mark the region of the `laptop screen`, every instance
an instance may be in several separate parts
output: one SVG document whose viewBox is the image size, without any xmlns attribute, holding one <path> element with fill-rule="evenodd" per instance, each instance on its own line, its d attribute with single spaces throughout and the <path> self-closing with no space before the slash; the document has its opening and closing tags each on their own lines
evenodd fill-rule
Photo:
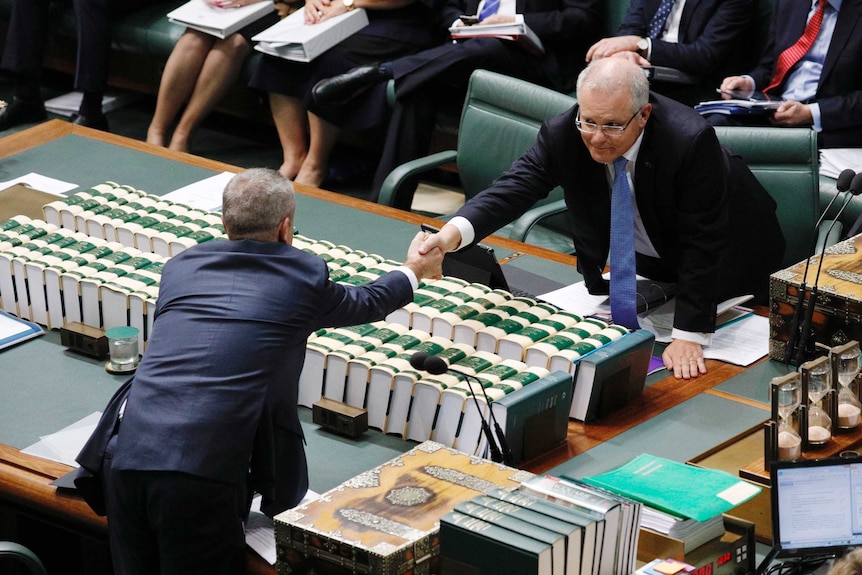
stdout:
<svg viewBox="0 0 862 575">
<path fill-rule="evenodd" d="M 817 460 L 781 461 L 772 464 L 771 475 L 773 535 L 773 544 L 777 549 L 779 557 L 808 556 L 840 553 L 848 546 L 862 545 L 862 458 L 830 458 Z"/>
</svg>

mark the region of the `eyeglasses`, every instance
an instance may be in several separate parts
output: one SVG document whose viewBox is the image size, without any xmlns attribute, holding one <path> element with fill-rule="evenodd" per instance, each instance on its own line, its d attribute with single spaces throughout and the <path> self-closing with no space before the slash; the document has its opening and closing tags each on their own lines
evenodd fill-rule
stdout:
<svg viewBox="0 0 862 575">
<path fill-rule="evenodd" d="M 621 136 L 633 120 L 642 112 L 643 107 L 633 114 L 631 118 L 622 125 L 608 124 L 601 125 L 591 122 L 580 121 L 580 112 L 578 112 L 578 116 L 575 121 L 576 128 L 582 133 L 593 134 L 600 130 L 605 136 L 613 138 Z"/>
</svg>

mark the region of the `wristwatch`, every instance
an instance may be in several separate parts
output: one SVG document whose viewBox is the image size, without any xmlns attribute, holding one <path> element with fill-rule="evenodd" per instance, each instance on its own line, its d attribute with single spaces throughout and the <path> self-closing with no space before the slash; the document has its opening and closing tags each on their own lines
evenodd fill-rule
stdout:
<svg viewBox="0 0 862 575">
<path fill-rule="evenodd" d="M 355 0 L 342 0 L 342 2 L 347 11 L 351 11 L 355 9 L 356 8 L 355 4 Z"/>
<path fill-rule="evenodd" d="M 647 56 L 650 45 L 649 39 L 642 37 L 638 40 L 637 45 L 638 53 L 643 57 Z"/>
</svg>

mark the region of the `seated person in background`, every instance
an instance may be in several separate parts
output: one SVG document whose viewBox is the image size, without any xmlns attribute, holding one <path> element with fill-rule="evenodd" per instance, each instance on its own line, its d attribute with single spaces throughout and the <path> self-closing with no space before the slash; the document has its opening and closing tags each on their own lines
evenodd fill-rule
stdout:
<svg viewBox="0 0 862 575">
<path fill-rule="evenodd" d="M 358 114 L 353 95 L 393 79 L 396 102 L 389 121 L 384 149 L 374 179 L 370 201 L 376 201 L 382 181 L 398 165 L 428 154 L 436 121 L 436 113 L 443 102 L 460 111 L 470 76 L 477 67 L 500 73 L 566 92 L 571 91 L 574 78 L 583 65 L 583 55 L 601 27 L 601 0 L 525 0 L 517 3 L 517 12 L 523 14 L 525 22 L 541 41 L 545 50 L 544 54 L 531 53 L 515 42 L 494 38 L 473 38 L 456 42 L 449 40 L 438 46 L 413 55 L 393 60 L 380 59 L 381 63 L 357 68 L 320 82 L 314 89 L 315 100 L 321 104 L 342 105 Z M 463 25 L 458 15 L 479 15 L 481 24 L 511 22 L 514 17 L 495 12 L 501 5 L 500 0 L 448 0 L 439 20 L 440 33 L 449 36 L 448 27 Z M 377 91 L 377 98 L 386 98 L 385 91 Z"/>
<path fill-rule="evenodd" d="M 776 204 L 741 160 L 721 147 L 712 127 L 690 107 L 649 91 L 647 78 L 637 65 L 623 58 L 606 58 L 592 62 L 578 77 L 576 107 L 542 124 L 536 143 L 488 188 L 466 203 L 446 225 L 424 242 L 419 252 L 440 247 L 445 253 L 473 244 L 519 216 L 559 184 L 570 213 L 578 269 L 590 294 L 609 294 L 613 321 L 631 328 L 637 327 L 635 273 L 651 279 L 676 283 L 673 339 L 662 355 L 665 366 L 678 378 L 691 378 L 707 372 L 701 346 L 709 345 L 719 302 L 737 295 L 752 294 L 759 303 L 767 302 L 770 273 L 780 268 L 785 244 L 775 212 Z M 601 275 L 610 262 L 610 283 Z"/>
<path fill-rule="evenodd" d="M 752 22 L 756 20 L 757 0 L 633 0 L 615 36 L 600 40 L 587 51 L 587 61 L 615 55 L 627 57 L 641 66 L 660 66 L 674 68 L 699 79 L 695 85 L 667 82 L 653 82 L 651 87 L 655 91 L 690 105 L 706 99 L 714 99 L 716 86 L 727 73 L 756 63 L 761 54 L 751 54 L 753 42 L 748 36 L 752 31 Z"/>
<path fill-rule="evenodd" d="M 191 28 L 187 29 L 177 42 L 166 63 L 161 79 L 154 115 L 147 132 L 147 142 L 187 153 L 192 132 L 235 82 L 245 61 L 252 51 L 251 37 L 278 22 L 278 13 L 273 12 L 223 39 Z M 227 10 L 262 0 L 205 0 L 210 6 Z M 167 136 L 183 104 L 185 108 L 169 140 Z"/>
<path fill-rule="evenodd" d="M 0 109 L 0 130 L 23 124 L 38 122 L 47 118 L 40 87 L 45 49 L 48 43 L 50 20 L 50 0 L 14 0 L 0 69 L 11 76 L 14 84 L 14 95 L 6 107 Z M 77 33 L 77 62 L 74 87 L 84 93 L 78 113 L 73 118 L 73 123 L 108 131 L 108 122 L 102 111 L 102 98 L 107 84 L 111 37 L 111 18 L 121 13 L 128 12 L 147 4 L 146 0 L 73 0 Z"/>
<path fill-rule="evenodd" d="M 859 31 L 862 20 L 862 4 L 853 0 L 776 0 L 766 53 L 756 69 L 746 76 L 732 76 L 724 79 L 720 88 L 726 92 L 741 91 L 743 96 L 759 91 L 786 101 L 772 115 L 756 116 L 733 116 L 710 114 L 706 117 L 711 124 L 762 125 L 813 127 L 818 133 L 818 145 L 825 148 L 862 147 L 862 65 L 862 35 Z M 723 98 L 733 98 L 732 94 L 724 94 Z"/>
<path fill-rule="evenodd" d="M 264 56 L 254 72 L 249 86 L 268 92 L 271 111 L 283 150 L 283 162 L 279 170 L 284 176 L 296 182 L 319 187 L 327 174 L 330 154 L 342 129 L 359 132 L 380 125 L 388 113 L 384 92 L 386 86 L 380 86 L 380 94 L 369 93 L 350 109 L 332 108 L 316 104 L 311 97 L 311 89 L 320 80 L 346 71 L 356 66 L 399 57 L 416 52 L 439 42 L 432 32 L 432 22 L 443 0 L 307 0 L 304 7 L 306 22 L 312 25 L 356 8 L 365 8 L 370 23 L 309 63 L 294 62 L 272 56 Z"/>
</svg>

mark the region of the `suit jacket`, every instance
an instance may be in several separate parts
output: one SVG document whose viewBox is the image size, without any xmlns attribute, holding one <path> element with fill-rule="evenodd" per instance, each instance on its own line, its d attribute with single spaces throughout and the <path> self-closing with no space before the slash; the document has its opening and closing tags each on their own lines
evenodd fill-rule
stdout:
<svg viewBox="0 0 862 575">
<path fill-rule="evenodd" d="M 298 385 L 308 335 L 321 327 L 354 325 L 378 320 L 394 309 L 412 301 L 412 288 L 405 274 L 394 271 L 360 288 L 330 282 L 327 266 L 321 258 L 281 243 L 242 240 L 204 243 L 172 258 L 163 269 L 152 336 L 129 389 L 112 463 L 113 469 L 178 471 L 235 485 L 245 485 L 251 465 L 252 487 L 263 495 L 263 512 L 272 515 L 297 503 L 308 489 L 302 430 L 297 414 Z M 94 434 L 94 445 L 87 445 L 78 460 L 97 467 L 107 434 L 103 430 Z"/>
<path fill-rule="evenodd" d="M 755 62 L 749 55 L 751 46 L 745 40 L 755 18 L 757 2 L 753 0 L 686 0 L 681 16 L 678 42 L 674 43 L 653 39 L 650 61 L 654 65 L 672 67 L 703 78 L 718 79 L 742 65 Z M 630 35 L 647 36 L 650 23 L 662 0 L 633 0 L 616 35 Z"/>
<path fill-rule="evenodd" d="M 660 259 L 638 256 L 638 271 L 650 278 L 677 282 L 675 328 L 696 332 L 713 332 L 715 325 L 715 305 L 729 296 L 753 293 L 765 300 L 769 274 L 780 266 L 784 243 L 775 213 L 775 203 L 742 162 L 720 146 L 713 129 L 692 109 L 660 95 L 651 94 L 652 113 L 647 122 L 633 175 L 637 205 L 645 228 Z M 607 282 L 600 277 L 609 254 L 610 196 L 607 168 L 592 159 L 574 123 L 577 106 L 543 124 L 535 144 L 507 172 L 457 212 L 472 223 L 479 239 L 520 215 L 557 185 L 561 186 L 572 222 L 578 269 L 591 293 L 607 293 Z"/>
<path fill-rule="evenodd" d="M 839 12 L 832 39 L 829 46 L 815 97 L 820 107 L 823 131 L 819 134 L 820 147 L 862 147 L 862 65 L 862 35 L 858 32 L 862 24 L 862 0 L 844 0 Z M 803 33 L 811 3 L 803 0 L 776 0 L 773 9 L 773 17 L 765 55 L 757 67 L 751 74 L 757 87 L 763 88 L 768 85 L 774 72 L 776 61 L 781 52 L 796 42 Z"/>
</svg>

